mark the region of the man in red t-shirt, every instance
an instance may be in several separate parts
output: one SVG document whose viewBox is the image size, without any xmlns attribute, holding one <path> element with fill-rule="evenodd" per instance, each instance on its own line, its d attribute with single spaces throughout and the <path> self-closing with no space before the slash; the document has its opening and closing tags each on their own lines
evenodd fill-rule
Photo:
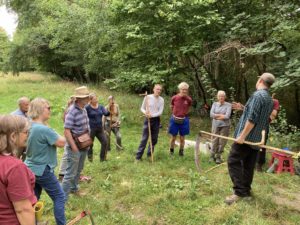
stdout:
<svg viewBox="0 0 300 225">
<path fill-rule="evenodd" d="M 170 142 L 170 154 L 174 154 L 174 149 L 176 137 L 179 132 L 180 138 L 180 144 L 179 155 L 182 156 L 184 155 L 184 150 L 185 138 L 184 136 L 189 134 L 189 119 L 187 116 L 189 109 L 192 104 L 192 99 L 188 96 L 188 92 L 189 86 L 186 82 L 183 82 L 178 85 L 179 92 L 180 93 L 172 97 L 171 102 L 172 115 L 170 119 L 169 129 L 168 133 L 172 135 Z"/>
</svg>

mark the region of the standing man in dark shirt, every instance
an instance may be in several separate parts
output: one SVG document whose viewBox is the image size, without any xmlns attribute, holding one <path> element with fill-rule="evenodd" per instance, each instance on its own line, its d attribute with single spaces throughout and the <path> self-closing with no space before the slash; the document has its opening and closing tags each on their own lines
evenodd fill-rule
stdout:
<svg viewBox="0 0 300 225">
<path fill-rule="evenodd" d="M 183 156 L 184 154 L 185 135 L 188 135 L 190 130 L 189 125 L 189 119 L 187 116 L 190 107 L 192 103 L 192 99 L 188 96 L 188 92 L 189 86 L 186 82 L 183 82 L 178 85 L 179 92 L 180 93 L 172 97 L 171 102 L 172 115 L 170 119 L 169 130 L 169 134 L 173 135 L 172 136 L 170 142 L 170 155 L 174 154 L 174 149 L 176 137 L 179 132 L 180 138 L 180 143 L 179 156 Z"/>
<path fill-rule="evenodd" d="M 86 106 L 87 116 L 88 114 L 90 128 L 91 130 L 90 135 L 93 141 L 96 136 L 97 138 L 101 144 L 100 158 L 100 162 L 106 160 L 107 146 L 107 140 L 106 136 L 104 132 L 104 128 L 102 122 L 102 117 L 104 116 L 108 116 L 110 115 L 109 111 L 106 110 L 104 106 L 103 106 L 98 103 L 98 99 L 96 94 L 92 93 L 91 95 L 90 93 L 90 103 Z M 88 159 L 91 163 L 93 160 L 93 144 L 88 151 Z"/>
<path fill-rule="evenodd" d="M 275 81 L 275 77 L 269 73 L 264 73 L 259 78 L 256 84 L 256 90 L 246 103 L 243 113 L 236 128 L 234 136 L 236 138 L 236 142 L 232 146 L 228 159 L 228 167 L 230 176 L 233 183 L 234 194 L 225 198 L 225 203 L 229 205 L 237 201 L 242 198 L 250 197 L 251 186 L 253 178 L 255 165 L 258 153 L 258 149 L 254 146 L 244 144 L 244 141 L 257 142 L 261 141 L 262 135 L 262 130 L 267 130 L 269 123 L 269 119 L 273 106 L 273 102 L 268 90 Z"/>
</svg>

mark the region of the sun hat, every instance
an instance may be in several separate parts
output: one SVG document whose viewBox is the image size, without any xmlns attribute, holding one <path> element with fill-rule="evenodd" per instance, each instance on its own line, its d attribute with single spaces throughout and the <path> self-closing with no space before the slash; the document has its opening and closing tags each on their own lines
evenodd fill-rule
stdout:
<svg viewBox="0 0 300 225">
<path fill-rule="evenodd" d="M 73 96 L 71 97 L 80 98 L 84 98 L 89 97 L 89 93 L 90 95 L 88 88 L 86 86 L 82 86 L 77 88 L 76 88 Z"/>
</svg>

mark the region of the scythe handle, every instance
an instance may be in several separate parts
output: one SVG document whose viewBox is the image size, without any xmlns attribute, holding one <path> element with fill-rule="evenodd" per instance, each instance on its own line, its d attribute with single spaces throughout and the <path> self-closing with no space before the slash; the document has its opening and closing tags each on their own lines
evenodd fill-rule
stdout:
<svg viewBox="0 0 300 225">
<path fill-rule="evenodd" d="M 262 148 L 264 148 L 269 151 L 274 151 L 279 152 L 293 156 L 291 157 L 297 159 L 298 159 L 299 162 L 300 156 L 300 151 L 299 153 L 291 152 L 293 151 L 284 150 L 270 146 L 268 146 L 264 144 L 265 140 L 265 132 L 263 129 L 262 133 L 262 137 L 261 142 L 256 142 L 258 143 L 246 141 L 244 143 L 249 145 L 256 146 Z M 201 134 L 205 134 L 211 136 L 217 137 L 228 140 L 235 141 L 236 141 L 236 139 L 229 137 L 224 136 L 211 133 L 203 131 L 200 131 L 199 136 L 201 136 Z"/>
</svg>

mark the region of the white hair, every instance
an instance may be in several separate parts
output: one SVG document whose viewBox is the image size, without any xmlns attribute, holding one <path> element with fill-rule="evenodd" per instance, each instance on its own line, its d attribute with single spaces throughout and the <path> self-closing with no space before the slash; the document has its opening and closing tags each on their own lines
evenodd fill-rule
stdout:
<svg viewBox="0 0 300 225">
<path fill-rule="evenodd" d="M 226 96 L 226 95 L 225 91 L 221 90 L 220 89 L 217 93 L 217 96 L 223 95 Z"/>
<path fill-rule="evenodd" d="M 18 105 L 22 104 L 24 102 L 30 102 L 29 98 L 24 96 L 20 98 L 17 100 Z"/>
<path fill-rule="evenodd" d="M 182 82 L 178 85 L 178 89 L 183 89 L 184 88 L 188 89 L 189 87 L 189 86 L 186 82 Z"/>
</svg>

